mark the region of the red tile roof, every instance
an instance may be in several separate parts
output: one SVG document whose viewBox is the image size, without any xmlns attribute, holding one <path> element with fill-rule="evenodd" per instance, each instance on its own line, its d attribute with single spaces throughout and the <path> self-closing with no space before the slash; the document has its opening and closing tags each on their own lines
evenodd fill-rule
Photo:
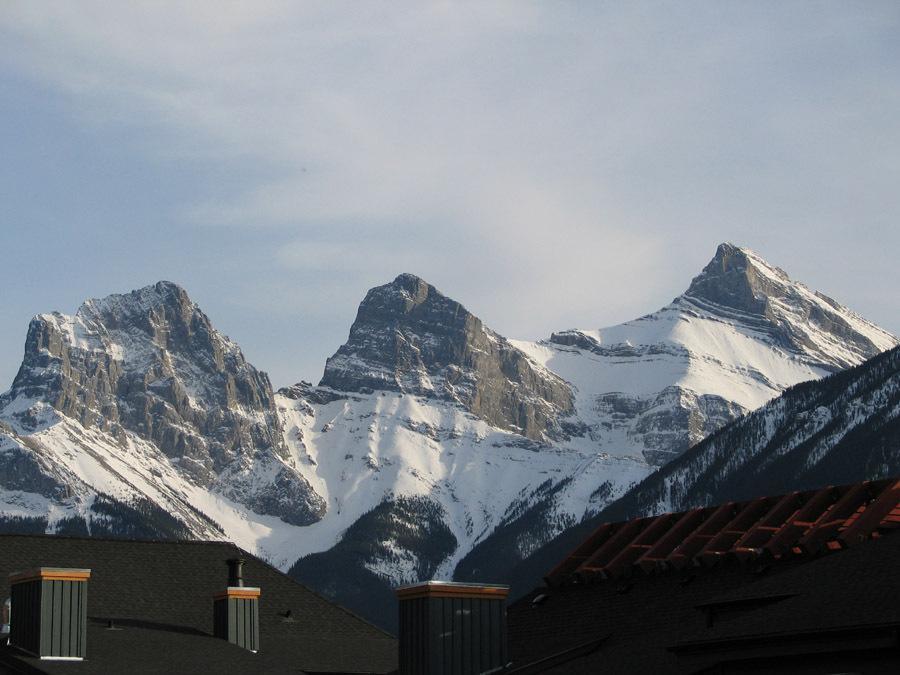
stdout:
<svg viewBox="0 0 900 675">
<path fill-rule="evenodd" d="M 715 563 L 720 557 L 730 555 L 745 559 L 766 555 L 774 558 L 848 547 L 872 537 L 878 537 L 884 529 L 900 528 L 900 479 L 893 478 L 825 488 L 720 505 L 602 525 L 592 535 L 545 578 L 549 585 L 556 586 L 569 581 L 627 576 L 637 569 L 647 572 L 662 569 Z"/>
</svg>

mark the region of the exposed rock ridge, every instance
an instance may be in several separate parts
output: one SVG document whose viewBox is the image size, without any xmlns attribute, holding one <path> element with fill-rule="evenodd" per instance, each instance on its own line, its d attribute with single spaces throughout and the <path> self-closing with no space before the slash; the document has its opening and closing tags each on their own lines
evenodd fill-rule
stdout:
<svg viewBox="0 0 900 675">
<path fill-rule="evenodd" d="M 129 293 L 85 302 L 73 317 L 57 313 L 38 315 L 29 324 L 24 359 L 10 391 L 0 399 L 0 408 L 17 409 L 4 413 L 22 434 L 36 429 L 28 401 L 44 402 L 86 427 L 99 427 L 124 443 L 127 431 L 154 444 L 199 485 L 216 490 L 261 512 L 278 516 L 299 524 L 314 522 L 324 513 L 324 503 L 297 472 L 291 469 L 268 376 L 247 362 L 238 346 L 214 329 L 208 318 L 178 285 L 164 281 Z M 273 481 L 259 486 L 252 476 L 262 465 Z"/>
<path fill-rule="evenodd" d="M 633 323 L 650 320 L 665 312 L 673 312 L 688 318 L 711 317 L 738 324 L 762 336 L 775 347 L 793 355 L 812 366 L 831 372 L 853 366 L 897 344 L 897 338 L 825 295 L 791 279 L 785 271 L 768 263 L 754 251 L 723 242 L 718 247 L 714 257 L 692 281 L 688 289 L 668 306 Z M 670 342 L 643 344 L 619 343 L 603 344 L 588 331 L 572 329 L 551 334 L 550 343 L 574 347 L 608 357 L 637 358 L 666 354 L 690 356 L 684 346 Z"/>
<path fill-rule="evenodd" d="M 509 532 L 485 540 L 457 569 L 456 579 L 466 581 L 489 574 L 507 580 L 513 587 L 512 594 L 525 591 L 601 524 L 796 491 L 898 476 L 900 472 L 900 346 L 854 367 L 819 380 L 804 382 L 786 390 L 781 396 L 718 430 L 643 480 L 619 498 L 565 532 L 513 567 L 502 553 L 508 550 Z M 536 516 L 528 511 L 522 519 L 529 525 Z M 518 526 L 512 534 L 526 531 Z M 526 530 L 533 537 L 534 527 Z"/>
<path fill-rule="evenodd" d="M 477 416 L 498 427 L 514 431 L 532 439 L 555 436 L 558 432 L 558 418 L 573 412 L 573 393 L 562 379 L 537 365 L 504 338 L 485 326 L 459 303 L 445 296 L 423 280 L 411 274 L 402 274 L 389 284 L 373 288 L 361 303 L 348 340 L 327 362 L 321 385 L 344 391 L 391 390 L 455 401 Z"/>
<path fill-rule="evenodd" d="M 789 389 L 780 397 L 709 436 L 680 457 L 646 479 L 601 514 L 613 520 L 680 510 L 757 496 L 834 484 L 896 476 L 900 469 L 900 352 L 899 346 L 860 365 L 818 381 L 806 382 Z"/>
<path fill-rule="evenodd" d="M 827 370 L 835 371 L 855 365 L 897 344 L 896 338 L 832 299 L 791 279 L 785 271 L 768 263 L 754 251 L 723 242 L 719 246 L 713 259 L 693 281 L 687 291 L 675 301 L 694 304 L 705 310 L 733 312 L 752 325 L 769 332 L 776 344 Z"/>
</svg>

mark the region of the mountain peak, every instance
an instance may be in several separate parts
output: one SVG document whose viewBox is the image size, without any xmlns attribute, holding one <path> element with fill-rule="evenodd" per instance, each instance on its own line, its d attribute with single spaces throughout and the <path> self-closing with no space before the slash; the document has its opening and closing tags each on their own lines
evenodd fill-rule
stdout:
<svg viewBox="0 0 900 675">
<path fill-rule="evenodd" d="M 392 284 L 412 291 L 422 285 L 431 286 L 424 279 L 414 274 L 405 272 L 400 274 L 393 280 Z"/>
<path fill-rule="evenodd" d="M 455 402 L 493 424 L 538 439 L 557 423 L 555 418 L 572 410 L 572 392 L 562 379 L 538 368 L 524 353 L 490 329 L 458 302 L 446 296 L 414 274 L 401 274 L 393 282 L 370 289 L 360 305 L 347 342 L 327 361 L 321 385 L 344 391 L 387 390 L 411 393 Z"/>
<path fill-rule="evenodd" d="M 713 265 L 720 266 L 723 270 L 744 268 L 751 267 L 760 272 L 777 277 L 789 282 L 790 278 L 785 271 L 769 263 L 757 252 L 749 248 L 738 246 L 729 242 L 724 242 L 719 245 L 713 258 L 707 266 Z"/>
<path fill-rule="evenodd" d="M 784 271 L 770 264 L 754 251 L 726 242 L 719 245 L 713 258 L 693 281 L 684 296 L 747 313 L 759 315 L 765 314 L 768 298 L 785 296 L 788 287 L 797 286 Z"/>
<path fill-rule="evenodd" d="M 122 294 L 111 294 L 105 297 L 88 299 L 81 306 L 76 313 L 77 318 L 88 319 L 103 315 L 121 317 L 145 314 L 152 309 L 160 307 L 168 307 L 177 308 L 182 312 L 192 311 L 198 309 L 184 288 L 171 281 L 162 280 L 153 284 Z"/>
<path fill-rule="evenodd" d="M 384 300 L 393 296 L 398 296 L 402 301 L 402 306 L 406 312 L 430 299 L 445 297 L 425 280 L 413 274 L 407 273 L 401 273 L 391 283 L 371 289 L 362 304 Z"/>
<path fill-rule="evenodd" d="M 151 443 L 178 465 L 178 471 L 198 486 L 220 489 L 225 495 L 262 514 L 279 516 L 287 522 L 304 525 L 321 518 L 325 504 L 295 470 L 283 462 L 288 459 L 269 377 L 246 361 L 238 346 L 216 330 L 208 318 L 177 283 L 162 281 L 133 291 L 85 301 L 73 317 L 59 313 L 38 315 L 29 325 L 24 359 L 10 391 L 0 401 L 0 410 L 17 398 L 25 405 L 38 400 L 85 427 L 95 427 L 124 445 L 129 434 Z M 28 409 L 25 414 L 10 413 L 19 423 L 33 427 Z M 266 482 L 252 482 L 256 463 L 266 475 Z"/>
<path fill-rule="evenodd" d="M 769 263 L 754 251 L 723 242 L 718 247 L 715 255 L 676 303 L 684 303 L 730 320 L 739 317 L 753 325 L 754 330 L 768 333 L 775 342 L 785 348 L 809 358 L 811 362 L 826 369 L 846 368 L 897 344 L 896 338 L 830 298 L 791 279 L 785 271 Z"/>
</svg>

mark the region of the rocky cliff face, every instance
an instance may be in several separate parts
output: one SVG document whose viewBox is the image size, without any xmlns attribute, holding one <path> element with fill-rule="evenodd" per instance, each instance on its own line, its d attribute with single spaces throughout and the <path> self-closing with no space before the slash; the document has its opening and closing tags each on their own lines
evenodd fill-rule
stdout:
<svg viewBox="0 0 900 675">
<path fill-rule="evenodd" d="M 325 507 L 300 474 L 291 469 L 274 403 L 274 396 L 268 376 L 247 363 L 239 347 L 213 328 L 208 318 L 179 286 L 166 281 L 127 294 L 86 301 L 73 317 L 57 313 L 36 316 L 29 326 L 23 362 L 10 391 L 0 399 L 0 404 L 22 434 L 39 428 L 30 401 L 45 403 L 87 428 L 97 427 L 125 445 L 129 433 L 154 444 L 196 484 L 217 491 L 268 514 L 302 525 L 319 519 Z M 267 464 L 266 474 L 276 472 L 272 484 L 256 485 L 249 476 L 258 464 Z"/>
<path fill-rule="evenodd" d="M 488 541 L 457 569 L 457 578 L 469 581 L 486 572 L 511 584 L 513 598 L 537 586 L 544 575 L 603 523 L 783 493 L 900 475 L 900 348 L 891 349 L 857 366 L 822 379 L 799 384 L 761 408 L 729 424 L 648 477 L 599 512 L 560 534 L 523 560 L 509 564 L 515 557 L 498 555 L 510 549 L 504 540 Z"/>
<path fill-rule="evenodd" d="M 613 456 L 634 455 L 659 468 L 644 481 L 643 506 L 612 516 L 605 509 L 622 494 L 614 482 L 598 481 L 575 520 L 590 524 L 596 518 L 622 519 L 651 511 L 684 509 L 696 504 L 739 499 L 738 490 L 776 494 L 819 480 L 843 483 L 853 480 L 852 454 L 862 448 L 827 450 L 831 429 L 840 434 L 872 413 L 867 402 L 839 404 L 829 411 L 794 408 L 785 417 L 746 415 L 752 411 L 789 399 L 795 386 L 870 359 L 899 344 L 896 338 L 833 300 L 802 285 L 749 250 L 723 243 L 686 292 L 658 311 L 622 325 L 596 330 L 571 330 L 555 333 L 546 342 L 515 344 L 575 386 L 577 414 L 592 446 Z M 564 493 L 569 487 L 534 502 L 477 544 L 457 565 L 455 578 L 470 581 L 486 575 L 495 578 L 526 578 L 529 587 L 588 532 L 579 524 L 559 536 L 558 518 L 572 513 Z M 866 476 L 897 464 L 881 438 L 885 427 L 872 416 L 872 447 L 857 454 L 858 468 L 866 466 Z M 525 561 L 520 572 L 511 572 L 509 563 L 523 549 L 522 542 L 538 540 L 538 547 L 554 539 L 556 548 L 536 561 Z M 723 439 L 703 466 L 685 459 L 717 438 Z M 819 434 L 816 451 L 811 451 L 807 434 L 794 426 Z M 760 466 L 734 472 L 728 467 L 746 462 Z M 752 446 L 760 460 L 741 460 Z M 663 479 L 676 467 L 684 467 L 684 474 Z M 746 432 L 730 434 L 755 419 Z M 778 475 L 792 483 L 777 483 Z"/>
<path fill-rule="evenodd" d="M 0 399 L 0 524 L 59 532 L 229 538 L 286 570 L 303 555 L 295 570 L 324 589 L 357 587 L 359 595 L 341 599 L 377 619 L 393 597 L 389 587 L 416 577 L 504 580 L 503 567 L 535 552 L 562 532 L 572 532 L 648 476 L 660 476 L 694 452 L 690 448 L 736 418 L 766 404 L 800 382 L 814 380 L 897 344 L 895 338 L 847 309 L 793 281 L 751 251 L 724 244 L 686 292 L 656 312 L 618 326 L 560 332 L 542 342 L 509 341 L 490 330 L 461 306 L 416 277 L 406 274 L 366 295 L 347 343 L 329 360 L 321 387 L 302 383 L 273 394 L 265 375 L 254 369 L 176 285 L 163 283 L 128 294 L 87 302 L 74 316 L 42 315 L 30 327 L 25 361 L 11 391 Z M 813 476 L 804 462 L 819 468 L 853 461 L 856 450 L 827 451 L 827 435 L 862 420 L 877 432 L 853 446 L 878 448 L 865 463 L 893 467 L 892 418 L 879 426 L 869 414 L 874 398 L 831 405 L 825 397 L 809 410 L 796 408 L 741 438 L 776 429 L 826 453 L 825 464 L 791 447 L 785 455 L 803 459 L 791 464 L 754 450 L 768 469 L 743 474 L 751 487 L 778 474 Z M 695 473 L 709 476 L 717 490 L 729 479 L 713 475 L 733 457 L 743 457 L 739 440 L 722 444 L 710 463 L 673 482 L 673 494 L 694 491 Z M 781 434 L 761 442 L 780 448 Z"/>
<path fill-rule="evenodd" d="M 487 327 L 459 303 L 445 296 L 417 276 L 402 274 L 389 284 L 370 290 L 361 304 L 347 342 L 327 362 L 321 385 L 344 391 L 390 390 L 421 395 L 457 402 L 472 413 L 495 426 L 513 431 L 532 439 L 558 436 L 558 419 L 573 411 L 573 395 L 567 384 L 557 376 L 533 363 L 525 354 Z"/>
<path fill-rule="evenodd" d="M 685 292 L 659 311 L 622 325 L 598 330 L 569 330 L 555 333 L 541 345 L 520 345 L 535 358 L 576 385 L 578 392 L 578 413 L 599 443 L 639 447 L 645 459 L 659 467 L 725 424 L 771 399 L 789 386 L 858 364 L 897 344 L 896 338 L 824 295 L 811 290 L 749 250 L 725 242 Z"/>
<path fill-rule="evenodd" d="M 803 383 L 786 391 L 782 396 L 706 438 L 681 457 L 662 468 L 602 512 L 602 516 L 615 520 L 670 511 L 678 511 L 706 505 L 834 484 L 896 476 L 900 471 L 900 346 L 855 367 L 818 381 Z"/>
<path fill-rule="evenodd" d="M 619 393 L 604 393 L 597 398 L 597 412 L 609 421 L 605 422 L 607 431 L 622 433 L 643 446 L 643 455 L 647 462 L 656 466 L 661 466 L 716 430 L 742 415 L 746 411 L 741 406 L 720 396 L 709 394 L 699 394 L 691 390 L 676 386 L 668 386 L 658 393 L 645 397 Z"/>
<path fill-rule="evenodd" d="M 834 300 L 791 279 L 785 271 L 769 264 L 753 251 L 725 243 L 719 246 L 713 259 L 693 281 L 681 300 L 726 314 L 734 313 L 750 325 L 767 333 L 776 345 L 791 351 L 808 362 L 833 371 L 849 367 L 874 356 L 884 349 L 885 338 L 891 337 Z"/>
</svg>

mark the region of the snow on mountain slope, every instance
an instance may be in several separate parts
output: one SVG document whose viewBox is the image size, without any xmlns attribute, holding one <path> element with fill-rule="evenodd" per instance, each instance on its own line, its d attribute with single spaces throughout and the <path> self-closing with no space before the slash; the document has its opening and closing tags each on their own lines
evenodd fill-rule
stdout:
<svg viewBox="0 0 900 675">
<path fill-rule="evenodd" d="M 272 531 L 286 531 L 319 519 L 325 504 L 297 471 L 284 441 L 269 378 L 246 362 L 238 346 L 215 330 L 208 319 L 177 284 L 162 282 L 133 292 L 85 302 L 73 317 L 57 313 L 36 316 L 29 326 L 23 362 L 10 390 L 0 397 L 0 434 L 4 449 L 0 485 L 7 503 L 44 503 L 36 495 L 53 502 L 46 507 L 47 526 L 90 529 L 97 516 L 96 497 L 116 500 L 116 510 L 130 510 L 127 519 L 140 518 L 133 510 L 157 508 L 156 518 L 174 533 L 199 537 L 223 536 L 221 529 L 207 520 L 220 521 L 226 535 L 251 548 L 265 550 Z M 159 514 L 172 514 L 171 523 Z"/>
<path fill-rule="evenodd" d="M 96 427 L 87 428 L 43 404 L 37 404 L 31 411 L 48 422 L 33 433 L 20 436 L 7 427 L 0 430 L 0 514 L 8 516 L 44 517 L 49 532 L 122 535 L 121 528 L 104 526 L 105 514 L 94 507 L 98 497 L 110 498 L 118 505 L 152 505 L 172 518 L 173 529 L 161 531 L 147 530 L 143 536 L 178 536 L 186 538 L 231 540 L 283 566 L 290 564 L 302 551 L 293 547 L 300 529 L 276 517 L 254 513 L 245 506 L 198 484 L 153 444 L 128 433 L 123 443 Z"/>
<path fill-rule="evenodd" d="M 347 342 L 327 361 L 321 385 L 345 391 L 389 390 L 422 395 L 431 399 L 452 401 L 498 428 L 510 430 L 534 440 L 559 437 L 558 421 L 572 411 L 572 394 L 565 382 L 551 372 L 539 368 L 505 338 L 485 326 L 479 318 L 420 278 L 410 274 L 401 274 L 392 282 L 370 290 L 361 303 Z"/>
<path fill-rule="evenodd" d="M 666 466 L 605 511 L 606 515 L 631 517 L 685 509 L 730 500 L 739 500 L 782 491 L 813 488 L 822 485 L 889 477 L 900 472 L 900 348 L 895 348 L 851 369 L 822 380 L 795 386 L 776 399 L 703 441 L 677 460 Z"/>
<path fill-rule="evenodd" d="M 689 448 L 732 421 L 775 398 L 787 388 L 861 362 L 899 343 L 896 338 L 834 301 L 791 280 L 785 272 L 766 263 L 756 252 L 722 243 L 713 258 L 684 294 L 657 312 L 619 326 L 598 330 L 572 330 L 554 334 L 549 340 L 535 343 L 512 341 L 515 346 L 574 385 L 576 413 L 594 447 L 614 457 L 644 458 L 650 465 L 665 466 Z M 486 573 L 502 578 L 509 566 L 498 567 L 496 561 L 517 560 L 520 539 L 536 540 L 536 522 L 547 531 L 542 545 L 560 532 L 541 524 L 559 519 L 560 508 L 555 501 L 543 500 L 521 514 L 519 522 L 508 522 L 476 545 L 458 564 L 453 578 L 471 581 Z M 596 514 L 596 499 L 576 520 Z"/>
<path fill-rule="evenodd" d="M 578 450 L 578 446 L 540 444 L 492 426 L 450 402 L 395 392 L 343 393 L 328 389 L 299 386 L 282 391 L 278 397 L 287 443 L 297 455 L 299 471 L 328 504 L 328 515 L 321 521 L 305 528 L 302 545 L 306 554 L 328 548 L 342 532 L 366 512 L 393 496 L 425 496 L 442 507 L 446 521 L 459 546 L 442 564 L 440 576 L 449 576 L 459 556 L 487 534 L 513 506 L 548 481 L 572 480 L 565 507 L 580 515 L 591 501 L 591 493 L 607 479 L 616 484 L 616 495 L 649 472 L 644 461 Z M 396 581 L 411 581 L 406 569 L 390 570 L 384 561 L 373 561 L 373 566 Z"/>
<path fill-rule="evenodd" d="M 598 512 L 686 448 L 790 386 L 857 363 L 897 343 L 896 339 L 834 302 L 794 282 L 750 251 L 723 244 L 686 293 L 658 312 L 610 329 L 559 332 L 539 344 L 505 339 L 420 278 L 404 274 L 366 294 L 348 340 L 329 361 L 320 386 L 302 384 L 273 393 L 267 377 L 245 361 L 238 347 L 215 329 L 181 288 L 167 282 L 84 304 L 74 316 L 40 315 L 29 327 L 25 359 L 11 390 L 0 398 L 0 516 L 33 516 L 49 530 L 227 538 L 285 568 L 302 556 L 292 573 L 329 587 L 328 577 L 364 572 L 384 585 L 416 580 L 417 575 L 487 577 L 490 559 L 521 559 L 564 530 Z"/>
<path fill-rule="evenodd" d="M 629 520 L 633 518 L 822 487 L 890 477 L 900 475 L 900 346 L 878 355 L 860 365 L 819 380 L 799 384 L 757 410 L 726 426 L 653 474 L 597 514 L 565 532 L 521 562 L 504 571 L 504 578 L 513 585 L 513 596 L 534 588 L 541 578 L 602 523 Z"/>
<path fill-rule="evenodd" d="M 536 343 L 512 341 L 515 346 L 575 386 L 577 412 L 598 447 L 615 454 L 642 455 L 650 462 L 660 466 L 732 419 L 765 403 L 790 386 L 860 362 L 897 344 L 896 338 L 827 297 L 807 289 L 751 251 L 723 243 L 712 260 L 684 294 L 659 311 L 616 327 L 597 330 L 572 330 L 554 334 L 549 340 Z"/>
</svg>

